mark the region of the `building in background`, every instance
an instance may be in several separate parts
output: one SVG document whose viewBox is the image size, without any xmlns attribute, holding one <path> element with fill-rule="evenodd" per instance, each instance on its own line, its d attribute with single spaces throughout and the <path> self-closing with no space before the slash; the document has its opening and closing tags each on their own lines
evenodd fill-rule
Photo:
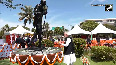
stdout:
<svg viewBox="0 0 116 65">
<path fill-rule="evenodd" d="M 115 21 L 116 23 L 116 18 L 109 18 L 105 19 L 86 19 L 85 22 L 88 21 L 93 21 L 104 24 L 114 25 Z"/>
</svg>

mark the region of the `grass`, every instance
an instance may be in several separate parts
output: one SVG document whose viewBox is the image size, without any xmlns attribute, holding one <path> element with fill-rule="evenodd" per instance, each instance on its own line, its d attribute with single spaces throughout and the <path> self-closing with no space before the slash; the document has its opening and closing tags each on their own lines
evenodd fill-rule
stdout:
<svg viewBox="0 0 116 65">
<path fill-rule="evenodd" d="M 112 65 L 116 65 L 116 64 L 115 64 L 111 61 L 105 62 L 95 62 L 91 60 L 89 56 L 87 56 L 90 62 L 90 65 Z M 10 59 L 3 59 L 5 60 L 0 60 L 0 65 L 18 65 L 20 65 L 16 63 L 14 64 L 13 63 L 8 60 Z M 81 61 L 80 62 L 80 58 L 77 58 L 75 63 L 72 65 L 83 65 Z M 63 63 L 64 62 L 60 63 L 57 62 L 53 65 L 67 65 Z"/>
<path fill-rule="evenodd" d="M 111 61 L 107 62 L 95 62 L 91 60 L 90 60 L 89 56 L 88 58 L 90 62 L 90 65 L 112 65 L 116 65 L 116 64 L 115 64 Z M 83 65 L 83 64 L 80 60 L 80 58 L 77 58 L 75 63 L 72 65 Z M 63 63 L 61 63 L 61 64 L 57 62 L 56 63 L 55 65 L 67 65 Z"/>
<path fill-rule="evenodd" d="M 89 60 L 90 64 L 91 65 L 116 65 L 116 64 L 115 64 L 111 61 L 107 61 L 106 63 L 106 61 L 102 62 L 98 62 L 92 61 L 90 57 L 91 53 L 90 51 L 87 51 L 83 53 Z M 18 65 L 20 65 L 16 63 L 14 64 L 13 63 L 8 60 L 10 59 L 3 59 L 5 60 L 0 60 L 0 65 Z M 76 62 L 72 65 L 83 65 L 82 61 L 80 61 L 80 58 L 76 58 Z M 57 62 L 53 65 L 67 65 L 63 63 L 64 62 L 60 63 Z"/>
</svg>

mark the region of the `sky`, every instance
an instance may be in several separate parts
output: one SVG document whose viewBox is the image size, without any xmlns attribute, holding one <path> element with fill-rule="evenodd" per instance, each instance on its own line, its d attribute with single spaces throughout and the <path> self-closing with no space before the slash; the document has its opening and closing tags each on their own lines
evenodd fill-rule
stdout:
<svg viewBox="0 0 116 65">
<path fill-rule="evenodd" d="M 46 22 L 48 22 L 50 25 L 50 30 L 53 26 L 54 27 L 60 26 L 59 27 L 63 26 L 69 30 L 72 28 L 70 27 L 80 23 L 81 22 L 82 22 L 86 19 L 99 19 L 112 18 L 116 18 L 116 0 L 46 0 L 48 7 L 48 12 Z M 20 16 L 19 17 L 18 13 L 21 12 L 20 7 L 17 7 L 17 9 L 12 9 L 6 8 L 7 7 L 1 4 L 0 5 L 0 28 L 4 26 L 6 24 L 8 24 L 10 27 L 20 25 L 24 25 L 22 20 L 21 22 L 18 20 Z M 33 8 L 38 4 L 40 3 L 40 0 L 14 0 L 13 3 L 13 4 L 22 3 L 23 5 L 32 6 Z M 91 6 L 91 4 L 104 4 L 102 5 L 109 4 L 113 4 L 113 11 L 111 12 L 106 12 L 105 10 L 105 6 Z M 28 24 L 26 26 L 30 27 L 28 28 L 33 28 L 32 22 L 31 24 L 26 23 Z"/>
</svg>

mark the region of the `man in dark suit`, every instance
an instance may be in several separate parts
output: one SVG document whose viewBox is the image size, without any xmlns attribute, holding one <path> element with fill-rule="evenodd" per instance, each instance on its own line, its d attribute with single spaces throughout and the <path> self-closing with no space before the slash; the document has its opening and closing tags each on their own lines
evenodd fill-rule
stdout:
<svg viewBox="0 0 116 65">
<path fill-rule="evenodd" d="M 25 48 L 25 41 L 22 36 L 21 40 L 21 44 L 22 48 Z"/>
<path fill-rule="evenodd" d="M 26 42 L 29 48 L 31 46 L 30 39 L 28 35 Z"/>
<path fill-rule="evenodd" d="M 17 39 L 16 37 L 16 42 L 14 43 L 20 44 L 21 42 L 21 40 L 20 35 Z"/>
</svg>

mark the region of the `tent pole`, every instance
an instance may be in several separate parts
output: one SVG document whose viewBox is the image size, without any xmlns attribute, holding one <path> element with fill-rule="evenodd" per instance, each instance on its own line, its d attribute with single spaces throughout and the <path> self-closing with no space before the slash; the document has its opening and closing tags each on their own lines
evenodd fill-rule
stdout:
<svg viewBox="0 0 116 65">
<path fill-rule="evenodd" d="M 92 31 L 91 33 L 91 41 L 92 39 Z"/>
</svg>

